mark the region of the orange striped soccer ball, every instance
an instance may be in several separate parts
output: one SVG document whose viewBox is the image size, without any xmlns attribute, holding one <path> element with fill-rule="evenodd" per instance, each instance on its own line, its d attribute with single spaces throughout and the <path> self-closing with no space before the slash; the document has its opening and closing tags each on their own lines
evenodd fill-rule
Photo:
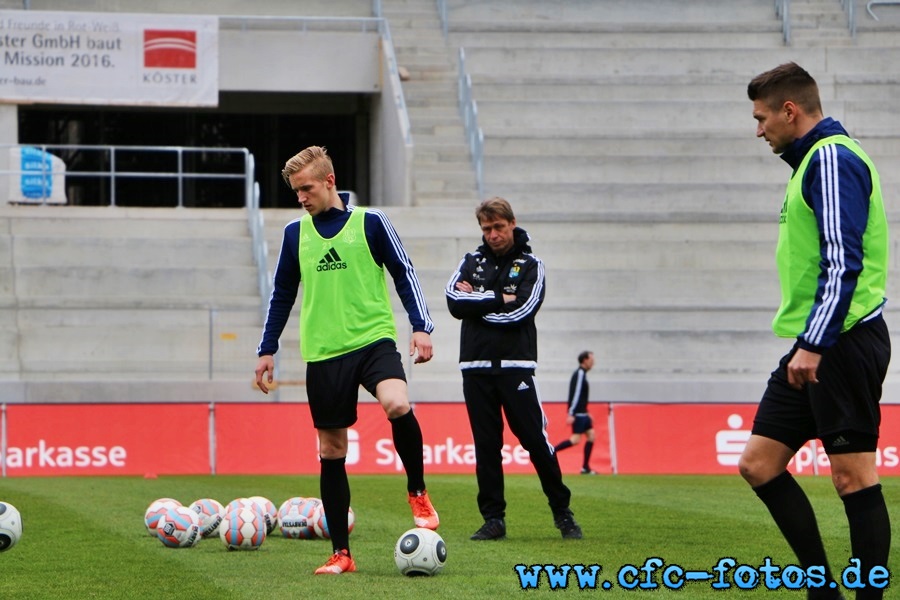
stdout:
<svg viewBox="0 0 900 600">
<path fill-rule="evenodd" d="M 187 507 L 177 506 L 166 510 L 159 519 L 157 525 L 157 538 L 166 546 L 172 548 L 183 548 L 196 546 L 201 537 L 199 516 L 194 511 Z"/>
<path fill-rule="evenodd" d="M 219 527 L 219 534 L 220 538 L 228 550 L 254 550 L 259 548 L 266 539 L 267 531 L 265 517 L 262 509 L 254 502 L 243 503 L 238 501 L 233 501 L 226 509 L 224 518 Z"/>
</svg>

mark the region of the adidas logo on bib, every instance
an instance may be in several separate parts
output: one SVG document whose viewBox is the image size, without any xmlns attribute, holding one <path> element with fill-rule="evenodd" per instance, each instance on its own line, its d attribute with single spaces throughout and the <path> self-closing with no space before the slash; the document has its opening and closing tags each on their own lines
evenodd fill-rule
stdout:
<svg viewBox="0 0 900 600">
<path fill-rule="evenodd" d="M 332 247 L 319 262 L 316 268 L 316 270 L 321 272 L 347 268 L 347 264 L 342 261 L 336 250 Z"/>
</svg>

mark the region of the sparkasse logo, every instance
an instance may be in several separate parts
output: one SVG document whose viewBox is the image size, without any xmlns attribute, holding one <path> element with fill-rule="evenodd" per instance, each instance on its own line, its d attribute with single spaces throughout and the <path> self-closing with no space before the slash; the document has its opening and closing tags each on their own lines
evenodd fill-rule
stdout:
<svg viewBox="0 0 900 600">
<path fill-rule="evenodd" d="M 146 29 L 144 33 L 144 68 L 153 68 L 196 69 L 197 42 L 195 30 L 168 30 Z"/>
</svg>

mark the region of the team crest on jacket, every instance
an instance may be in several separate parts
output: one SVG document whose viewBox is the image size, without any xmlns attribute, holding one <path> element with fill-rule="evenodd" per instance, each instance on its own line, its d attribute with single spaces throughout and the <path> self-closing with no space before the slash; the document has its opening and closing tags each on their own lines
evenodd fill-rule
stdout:
<svg viewBox="0 0 900 600">
<path fill-rule="evenodd" d="M 511 268 L 508 275 L 509 278 L 516 278 L 519 276 L 521 269 L 519 265 L 518 264 L 514 264 Z"/>
</svg>

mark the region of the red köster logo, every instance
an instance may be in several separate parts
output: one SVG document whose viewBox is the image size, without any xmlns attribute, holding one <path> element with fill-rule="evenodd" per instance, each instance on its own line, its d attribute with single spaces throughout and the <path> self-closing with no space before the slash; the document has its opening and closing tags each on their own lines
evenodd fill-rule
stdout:
<svg viewBox="0 0 900 600">
<path fill-rule="evenodd" d="M 196 31 L 178 30 L 144 30 L 144 68 L 169 68 L 196 69 Z"/>
</svg>

